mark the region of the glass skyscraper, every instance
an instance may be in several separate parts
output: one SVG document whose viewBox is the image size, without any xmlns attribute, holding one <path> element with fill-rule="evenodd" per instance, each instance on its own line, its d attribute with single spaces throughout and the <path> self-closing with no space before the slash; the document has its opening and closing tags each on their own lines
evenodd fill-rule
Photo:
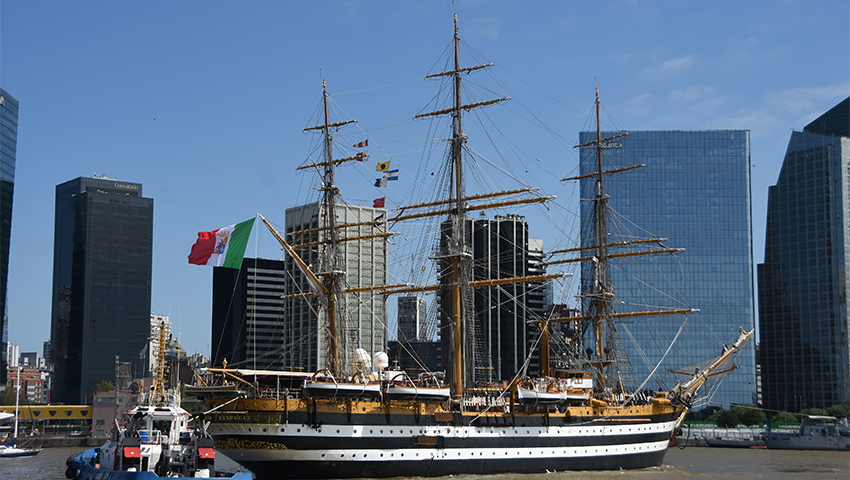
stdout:
<svg viewBox="0 0 850 480">
<path fill-rule="evenodd" d="M 661 380 L 651 380 L 642 388 L 664 390 L 675 387 L 678 377 L 664 369 L 692 373 L 701 363 L 721 355 L 724 344 L 731 344 L 738 336 L 739 326 L 748 331 L 754 327 L 754 304 L 751 217 L 749 130 L 721 130 L 717 131 L 633 131 L 604 145 L 604 170 L 608 171 L 638 164 L 646 164 L 642 168 L 606 175 L 605 192 L 609 197 L 607 220 L 610 236 L 607 243 L 657 238 L 667 248 L 684 248 L 684 252 L 610 259 L 610 278 L 616 290 L 615 312 L 662 310 L 676 308 L 697 308 L 700 312 L 683 315 L 647 317 L 620 321 L 618 327 L 620 346 L 629 357 L 637 387 L 664 358 L 656 372 Z M 709 403 L 715 404 L 753 403 L 756 389 L 754 340 L 736 359 L 739 369 L 708 384 Z M 583 178 L 581 184 L 583 224 L 594 215 L 592 202 L 584 201 L 595 197 L 595 178 Z M 596 151 L 591 145 L 580 150 L 581 174 L 597 172 Z M 597 233 L 582 229 L 582 245 L 595 245 Z M 580 144 L 596 140 L 596 132 L 581 132 Z M 602 138 L 612 137 L 622 132 L 602 132 Z M 588 281 L 583 269 L 582 282 Z"/>
<path fill-rule="evenodd" d="M 850 282 L 848 247 L 850 243 L 850 187 L 848 183 L 850 166 L 850 97 L 805 127 L 802 132 L 792 133 L 776 185 L 769 188 L 765 253 L 764 263 L 758 265 L 761 348 L 760 356 L 764 406 L 771 409 L 797 412 L 806 408 L 823 408 L 850 401 L 850 327 L 848 323 L 848 298 Z"/>
<path fill-rule="evenodd" d="M 284 360 L 288 350 L 284 319 L 284 300 L 281 295 L 285 288 L 287 275 L 283 261 L 257 258 L 244 258 L 240 269 L 215 267 L 213 275 L 212 341 L 211 364 L 218 366 L 226 359 L 230 368 L 271 369 L 283 370 L 288 367 Z"/>
<path fill-rule="evenodd" d="M 132 361 L 147 345 L 150 332 L 153 208 L 153 199 L 142 197 L 142 185 L 98 176 L 93 178 L 78 178 L 56 186 L 55 228 L 51 328 L 51 357 L 54 367 L 54 380 L 51 401 L 72 404 L 84 403 L 97 384 L 104 380 L 115 381 L 115 356 L 120 355 L 122 361 Z M 145 372 L 134 370 L 134 376 Z"/>
<path fill-rule="evenodd" d="M 0 385 L 6 385 L 7 360 L 6 356 L 7 328 L 7 310 L 6 299 L 10 244 L 13 195 L 15 170 L 18 116 L 18 101 L 0 87 L 0 348 Z"/>
</svg>

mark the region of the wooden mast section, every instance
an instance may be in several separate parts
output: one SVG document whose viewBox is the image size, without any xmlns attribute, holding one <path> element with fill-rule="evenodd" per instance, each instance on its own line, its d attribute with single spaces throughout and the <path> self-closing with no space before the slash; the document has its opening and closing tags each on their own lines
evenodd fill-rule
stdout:
<svg viewBox="0 0 850 480">
<path fill-rule="evenodd" d="M 353 123 L 353 120 L 331 124 L 329 121 L 328 106 L 329 95 L 326 89 L 326 82 L 322 80 L 324 124 L 316 127 L 311 127 L 303 130 L 321 130 L 324 136 L 325 144 L 325 161 L 319 164 L 324 167 L 323 184 L 321 188 L 327 225 L 328 238 L 325 243 L 326 267 L 328 271 L 324 278 L 324 288 L 327 295 L 326 315 L 327 319 L 327 334 L 328 370 L 335 375 L 340 374 L 337 310 L 338 295 L 342 294 L 340 284 L 337 278 L 341 271 L 339 271 L 337 254 L 338 236 L 335 217 L 335 201 L 338 189 L 334 182 L 334 168 L 336 163 L 333 159 L 331 129 Z"/>
<path fill-rule="evenodd" d="M 453 126 L 452 149 L 455 167 L 455 188 L 456 210 L 454 217 L 453 237 L 449 243 L 454 247 L 454 252 L 449 252 L 452 264 L 452 284 L 451 289 L 453 306 L 452 310 L 453 332 L 453 363 L 454 373 L 452 377 L 451 393 L 454 399 L 459 400 L 463 394 L 463 373 L 462 362 L 463 356 L 462 327 L 461 323 L 463 318 L 461 310 L 461 273 L 463 257 L 465 253 L 465 210 L 462 156 L 463 137 L 461 121 L 461 82 L 459 60 L 459 37 L 457 25 L 457 15 L 454 14 L 454 71 L 453 75 L 455 86 L 455 106 L 453 116 Z"/>
<path fill-rule="evenodd" d="M 160 325 L 157 341 L 157 345 L 158 349 L 157 354 L 155 375 L 153 384 L 152 397 L 150 401 L 153 406 L 166 406 L 165 381 L 166 367 L 165 362 L 167 343 L 167 335 L 164 320 Z M 116 393 L 118 388 L 116 384 Z"/>
<path fill-rule="evenodd" d="M 596 218 L 596 241 L 591 245 L 554 251 L 549 254 L 595 251 L 593 255 L 561 260 L 542 262 L 542 266 L 575 262 L 592 261 L 593 265 L 592 279 L 589 291 L 584 294 L 592 300 L 595 310 L 588 315 L 568 317 L 550 318 L 545 322 L 590 321 L 593 329 L 596 361 L 591 364 L 596 368 L 595 387 L 598 396 L 604 396 L 606 383 L 605 367 L 613 362 L 605 360 L 605 326 L 614 319 L 689 313 L 700 311 L 692 308 L 630 312 L 613 312 L 614 292 L 609 280 L 608 264 L 610 259 L 664 253 L 674 254 L 684 250 L 680 248 L 668 248 L 661 243 L 666 240 L 661 238 L 645 239 L 608 243 L 608 234 L 606 212 L 608 200 L 604 187 L 604 175 L 627 171 L 646 166 L 642 164 L 608 170 L 604 170 L 603 159 L 603 150 L 606 143 L 614 139 L 629 135 L 624 133 L 602 139 L 601 122 L 601 104 L 597 87 L 595 93 L 596 127 L 596 139 L 574 147 L 594 146 L 597 171 L 590 173 L 563 179 L 562 181 L 577 180 L 588 178 L 596 178 L 594 199 Z M 656 242 L 661 248 L 650 250 L 612 253 L 608 249 Z"/>
<path fill-rule="evenodd" d="M 607 264 L 608 257 L 607 248 L 607 231 L 605 219 L 605 207 L 607 200 L 604 190 L 603 162 L 599 95 L 597 86 L 595 103 L 596 113 L 596 142 L 594 146 L 596 151 L 597 163 L 596 195 L 595 199 L 597 227 L 597 260 L 594 264 L 593 292 L 596 296 L 596 314 L 592 322 L 595 339 L 597 377 L 596 381 L 598 394 L 604 395 L 606 382 L 605 375 L 603 327 L 608 318 L 613 292 L 609 290 Z"/>
</svg>

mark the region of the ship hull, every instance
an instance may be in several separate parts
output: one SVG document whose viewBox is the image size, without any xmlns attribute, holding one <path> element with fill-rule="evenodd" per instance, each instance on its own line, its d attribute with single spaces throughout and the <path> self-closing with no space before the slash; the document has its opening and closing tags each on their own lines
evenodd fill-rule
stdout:
<svg viewBox="0 0 850 480">
<path fill-rule="evenodd" d="M 255 473 L 258 480 L 277 478 L 372 478 L 406 476 L 432 477 L 458 474 L 543 473 L 547 471 L 635 469 L 661 465 L 678 415 L 676 409 L 647 406 L 623 409 L 605 408 L 571 408 L 563 412 L 468 413 L 432 411 L 411 405 L 412 410 L 385 408 L 381 411 L 378 402 L 351 402 L 334 408 L 311 403 L 306 410 L 298 408 L 281 412 L 220 414 L 210 428 L 217 450 Z"/>
<path fill-rule="evenodd" d="M 615 457 L 535 458 L 482 459 L 438 460 L 429 459 L 409 461 L 393 460 L 378 461 L 372 460 L 349 461 L 331 460 L 314 461 L 288 458 L 277 458 L 274 454 L 256 461 L 239 461 L 245 467 L 255 474 L 258 480 L 267 479 L 367 478 L 382 478 L 404 476 L 434 477 L 461 474 L 475 474 L 486 475 L 506 473 L 542 473 L 560 471 L 637 469 L 661 465 L 666 451 L 665 446 L 663 450 L 637 454 L 620 455 Z"/>
</svg>

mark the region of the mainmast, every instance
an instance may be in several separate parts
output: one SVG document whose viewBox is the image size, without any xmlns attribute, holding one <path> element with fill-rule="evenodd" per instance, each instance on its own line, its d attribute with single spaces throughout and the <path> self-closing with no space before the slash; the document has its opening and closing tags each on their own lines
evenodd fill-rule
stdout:
<svg viewBox="0 0 850 480">
<path fill-rule="evenodd" d="M 452 76 L 454 97 L 451 108 L 417 115 L 413 118 L 444 115 L 452 115 L 452 137 L 450 141 L 450 158 L 453 165 L 451 172 L 451 199 L 398 208 L 402 213 L 387 220 L 392 222 L 438 215 L 449 215 L 450 232 L 444 236 L 446 250 L 442 257 L 448 264 L 450 279 L 443 286 L 395 289 L 386 293 L 402 293 L 445 289 L 451 292 L 451 314 L 443 330 L 450 333 L 450 342 L 445 345 L 450 352 L 449 356 L 451 389 L 452 396 L 456 401 L 464 395 L 464 338 L 470 334 L 465 330 L 464 319 L 470 317 L 463 309 L 464 292 L 468 289 L 559 278 L 561 274 L 474 281 L 467 272 L 471 255 L 467 244 L 466 231 L 467 215 L 469 211 L 545 202 L 555 197 L 549 196 L 540 196 L 472 205 L 466 203 L 503 196 L 530 193 L 531 188 L 466 197 L 465 190 L 463 155 L 463 147 L 466 140 L 462 127 L 462 111 L 495 104 L 510 99 L 506 97 L 463 105 L 461 94 L 461 74 L 492 66 L 488 64 L 461 68 L 459 57 L 460 38 L 455 13 L 453 44 L 454 70 L 425 76 L 429 78 Z M 419 213 L 403 213 L 413 210 L 444 206 L 446 207 Z"/>
<path fill-rule="evenodd" d="M 459 58 L 459 37 L 457 25 L 457 15 L 454 14 L 454 70 L 453 75 L 455 86 L 455 103 L 453 117 L 452 155 L 455 166 L 454 178 L 455 182 L 455 205 L 456 211 L 453 217 L 454 225 L 452 243 L 455 251 L 451 252 L 452 272 L 452 297 L 453 347 L 454 353 L 453 357 L 452 396 L 457 399 L 463 395 L 462 340 L 462 328 L 461 273 L 462 263 L 465 247 L 465 220 L 462 154 L 463 136 L 461 122 L 461 84 Z"/>
</svg>

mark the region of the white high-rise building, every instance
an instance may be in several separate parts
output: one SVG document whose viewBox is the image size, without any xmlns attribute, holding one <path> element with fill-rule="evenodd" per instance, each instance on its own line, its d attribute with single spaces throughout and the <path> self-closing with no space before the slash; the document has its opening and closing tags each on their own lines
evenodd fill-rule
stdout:
<svg viewBox="0 0 850 480">
<path fill-rule="evenodd" d="M 334 271 L 346 289 L 386 284 L 387 247 L 385 237 L 379 236 L 386 233 L 386 224 L 371 224 L 380 217 L 386 218 L 387 209 L 338 204 L 335 209 L 335 225 L 353 225 L 336 229 L 339 240 L 335 265 L 326 265 L 325 243 L 328 236 L 326 208 L 322 202 L 288 208 L 285 215 L 286 239 L 296 250 L 299 255 L 320 278 Z M 288 368 L 297 368 L 306 371 L 315 371 L 328 366 L 328 328 L 324 310 L 318 307 L 316 297 L 291 298 L 292 295 L 310 292 L 310 287 L 292 259 L 286 258 L 286 270 L 292 273 L 293 281 L 286 283 L 285 302 L 284 309 L 288 350 L 285 355 Z M 339 305 L 348 307 L 340 310 L 337 332 L 340 367 L 346 369 L 355 348 L 362 348 L 372 354 L 386 349 L 387 324 L 385 303 L 383 295 L 363 291 L 344 295 Z"/>
</svg>

